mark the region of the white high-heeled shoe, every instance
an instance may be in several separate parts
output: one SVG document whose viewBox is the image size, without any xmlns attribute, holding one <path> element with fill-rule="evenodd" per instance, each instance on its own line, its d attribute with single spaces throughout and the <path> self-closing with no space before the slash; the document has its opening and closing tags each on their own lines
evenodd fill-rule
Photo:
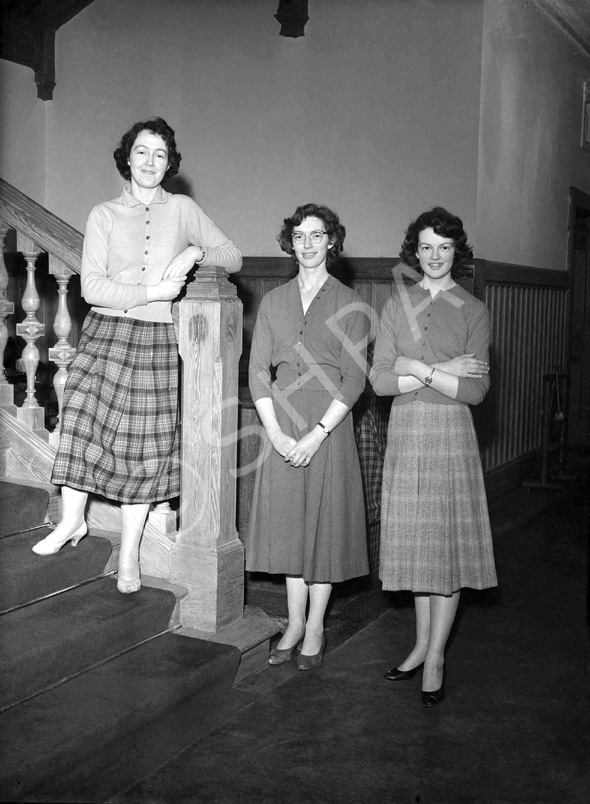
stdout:
<svg viewBox="0 0 590 804">
<path fill-rule="evenodd" d="M 70 540 L 74 548 L 78 543 L 87 533 L 87 525 L 84 521 L 74 533 L 64 538 L 58 539 L 55 538 L 55 532 L 53 532 L 45 538 L 37 543 L 31 548 L 33 552 L 40 556 L 44 556 L 56 554 Z"/>
<path fill-rule="evenodd" d="M 120 593 L 125 594 L 129 594 L 137 592 L 141 587 L 141 577 L 138 577 L 131 579 L 120 578 L 121 572 L 119 568 L 118 573 L 117 588 Z M 139 563 L 137 561 L 137 575 L 140 576 Z"/>
</svg>

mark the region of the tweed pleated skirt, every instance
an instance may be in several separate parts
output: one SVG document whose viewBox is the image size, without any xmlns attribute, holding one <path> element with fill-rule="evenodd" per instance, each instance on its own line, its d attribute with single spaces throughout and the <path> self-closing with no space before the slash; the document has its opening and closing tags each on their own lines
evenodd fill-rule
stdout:
<svg viewBox="0 0 590 804">
<path fill-rule="evenodd" d="M 85 321 L 77 353 L 70 367 L 65 389 L 61 417 L 60 441 L 53 469 L 52 482 L 101 495 L 111 500 L 129 504 L 164 501 L 179 495 L 179 474 L 178 352 L 172 324 L 136 320 L 122 317 L 104 316 L 91 310 Z"/>
<path fill-rule="evenodd" d="M 391 408 L 383 475 L 379 574 L 385 590 L 410 590 L 414 592 L 448 595 L 465 587 L 480 589 L 497 586 L 491 533 L 479 451 L 471 413 L 467 405 L 440 405 L 416 401 Z"/>
<path fill-rule="evenodd" d="M 362 481 L 352 419 L 350 412 L 324 441 L 307 467 L 293 468 L 275 451 L 263 431 L 262 443 L 255 482 L 246 545 L 246 568 L 251 571 L 301 576 L 309 583 L 333 583 L 364 575 L 369 572 Z M 298 416 L 290 415 L 275 400 L 275 411 L 283 431 L 297 439 L 313 428 L 325 413 L 333 398 L 327 391 L 301 391 L 289 395 L 288 401 Z M 292 420 L 299 417 L 299 426 Z"/>
</svg>

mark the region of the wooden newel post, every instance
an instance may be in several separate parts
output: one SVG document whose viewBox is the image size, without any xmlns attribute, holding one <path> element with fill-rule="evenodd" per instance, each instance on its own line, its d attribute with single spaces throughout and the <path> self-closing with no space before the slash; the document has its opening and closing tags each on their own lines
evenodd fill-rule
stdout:
<svg viewBox="0 0 590 804">
<path fill-rule="evenodd" d="M 181 620 L 184 626 L 214 633 L 244 617 L 244 549 L 236 528 L 236 482 L 238 423 L 238 364 L 242 346 L 242 304 L 224 269 L 210 267 L 199 269 L 179 307 L 179 351 L 182 363 L 181 415 L 182 419 L 180 533 L 170 555 L 170 580 L 189 588 L 189 596 L 182 601 Z"/>
</svg>

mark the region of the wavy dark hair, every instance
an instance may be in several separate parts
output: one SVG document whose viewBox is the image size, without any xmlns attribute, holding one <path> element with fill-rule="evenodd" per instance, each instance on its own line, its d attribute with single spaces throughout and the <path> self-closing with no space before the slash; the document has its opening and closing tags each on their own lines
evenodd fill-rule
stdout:
<svg viewBox="0 0 590 804">
<path fill-rule="evenodd" d="M 128 162 L 131 150 L 140 132 L 147 131 L 162 138 L 168 149 L 168 164 L 164 179 L 173 178 L 178 172 L 182 156 L 177 149 L 175 139 L 175 132 L 162 117 L 153 117 L 147 120 L 135 123 L 123 136 L 113 155 L 119 172 L 124 179 L 128 181 L 132 178 Z"/>
<path fill-rule="evenodd" d="M 338 215 L 326 206 L 309 203 L 298 207 L 292 216 L 284 219 L 283 226 L 277 238 L 281 249 L 292 257 L 296 261 L 291 238 L 294 227 L 300 225 L 306 218 L 317 217 L 323 221 L 329 240 L 332 245 L 327 254 L 326 264 L 329 268 L 336 260 L 341 252 L 346 234 L 346 229 L 340 222 Z"/>
<path fill-rule="evenodd" d="M 461 269 L 473 256 L 473 251 L 467 240 L 467 236 L 461 219 L 441 207 L 435 207 L 422 213 L 417 219 L 412 222 L 406 231 L 404 241 L 399 256 L 405 264 L 421 272 L 419 260 L 417 256 L 418 242 L 420 232 L 431 227 L 435 233 L 441 237 L 453 239 L 455 248 L 452 276 L 460 275 Z"/>
</svg>

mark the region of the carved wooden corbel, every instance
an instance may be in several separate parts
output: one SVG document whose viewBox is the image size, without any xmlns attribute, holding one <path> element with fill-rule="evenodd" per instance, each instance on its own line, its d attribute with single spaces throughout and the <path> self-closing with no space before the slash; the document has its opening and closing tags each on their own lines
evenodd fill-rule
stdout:
<svg viewBox="0 0 590 804">
<path fill-rule="evenodd" d="M 304 28 L 309 18 L 308 13 L 308 0 L 280 0 L 278 10 L 275 17 L 281 25 L 280 34 L 282 36 L 295 38 L 304 36 Z"/>
<path fill-rule="evenodd" d="M 45 100 L 53 100 L 53 90 L 56 84 L 55 77 L 55 32 L 94 0 L 39 0 L 35 2 L 14 0 L 7 9 L 0 6 L 0 58 L 31 68 L 34 72 L 38 98 Z"/>
</svg>

